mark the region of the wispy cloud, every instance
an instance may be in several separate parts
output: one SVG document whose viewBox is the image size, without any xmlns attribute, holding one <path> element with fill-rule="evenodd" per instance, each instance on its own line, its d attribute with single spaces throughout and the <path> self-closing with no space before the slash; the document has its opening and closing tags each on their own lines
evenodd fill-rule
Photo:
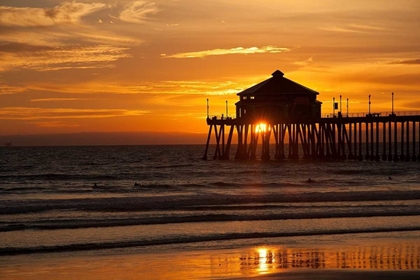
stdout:
<svg viewBox="0 0 420 280">
<path fill-rule="evenodd" d="M 412 65 L 420 65 L 420 59 L 414 59 L 410 60 L 402 60 L 390 62 L 389 64 L 395 64 Z"/>
<path fill-rule="evenodd" d="M 96 118 L 122 117 L 131 116 L 139 116 L 150 113 L 149 111 L 141 110 L 113 109 L 83 109 L 61 108 L 45 108 L 17 107 L 8 107 L 0 109 L 0 118 L 4 120 L 32 120 L 55 119 L 73 119 Z"/>
<path fill-rule="evenodd" d="M 379 31 L 383 31 L 388 30 L 388 29 L 381 27 L 372 25 L 354 24 L 346 24 L 348 25 L 338 26 L 334 25 L 330 26 L 323 26 L 319 28 L 321 30 L 334 32 L 347 33 L 363 33 Z"/>
<path fill-rule="evenodd" d="M 388 30 L 390 29 L 378 26 L 371 25 L 355 24 L 350 24 L 349 26 L 352 28 L 361 30 L 372 31 L 383 31 Z"/>
<path fill-rule="evenodd" d="M 162 96 L 172 96 L 179 95 L 183 96 L 190 95 L 234 95 L 244 89 L 243 83 L 231 81 L 222 82 L 216 81 L 160 81 L 155 83 L 149 82 L 143 82 L 140 84 L 133 84 L 113 83 L 109 81 L 97 81 L 79 84 L 64 84 L 56 85 L 52 83 L 32 85 L 28 88 L 31 90 L 56 92 L 74 94 L 123 94 L 130 95 L 141 94 L 144 101 L 147 95 L 152 96 L 156 99 L 164 98 Z"/>
<path fill-rule="evenodd" d="M 38 127 L 45 128 L 71 128 L 80 127 L 80 124 L 78 123 L 71 123 L 60 121 L 32 121 L 28 123 L 30 123 Z"/>
<path fill-rule="evenodd" d="M 66 25 L 59 28 L 42 28 L 42 31 L 37 32 L 34 30 L 13 30 L 13 32 L 0 32 L 0 41 L 4 41 L 4 44 L 0 44 L 0 52 L 5 50 L 10 52 L 16 52 L 21 50 L 21 48 L 26 48 L 25 51 L 31 51 L 38 47 L 60 47 L 74 45 L 74 38 L 78 39 L 77 46 L 91 44 L 121 46 L 130 47 L 134 45 L 139 45 L 143 42 L 141 39 L 114 33 L 109 31 L 86 25 L 82 27 L 80 26 Z"/>
<path fill-rule="evenodd" d="M 17 87 L 13 86 L 5 85 L 0 84 L 0 95 L 6 95 L 18 93 L 22 92 L 26 90 L 26 88 L 22 87 Z"/>
<path fill-rule="evenodd" d="M 107 5 L 100 3 L 82 3 L 74 1 L 70 2 L 65 2 L 53 8 L 35 8 L 27 7 L 21 8 L 0 6 L 0 25 L 7 26 L 21 26 L 25 27 L 44 26 L 49 26 L 67 23 L 79 22 L 83 17 L 107 7 Z"/>
<path fill-rule="evenodd" d="M 346 27 L 332 26 L 327 26 L 323 27 L 318 28 L 321 30 L 334 32 L 347 33 L 359 33 L 363 32 L 363 31 L 350 28 Z"/>
<path fill-rule="evenodd" d="M 125 4 L 124 10 L 120 13 L 119 18 L 121 20 L 126 22 L 135 23 L 142 23 L 146 20 L 149 15 L 157 13 L 159 10 L 156 5 L 156 4 L 152 2 L 140 1 L 135 1 L 126 5 Z"/>
<path fill-rule="evenodd" d="M 81 101 L 92 100 L 89 98 L 39 98 L 35 99 L 31 99 L 30 102 L 59 102 L 64 101 L 62 102 L 69 101 Z"/>
<path fill-rule="evenodd" d="M 302 66 L 304 67 L 309 65 L 313 63 L 313 57 L 311 57 L 306 60 L 302 61 L 298 61 L 294 62 L 295 65 Z"/>
<path fill-rule="evenodd" d="M 24 46 L 26 49 L 25 51 L 31 50 L 28 48 L 35 48 L 40 46 L 57 47 L 64 46 L 71 37 L 72 32 L 67 31 L 66 29 L 64 33 L 60 30 L 43 29 L 43 32 L 36 32 L 33 30 L 24 29 L 26 30 L 13 30 L 13 32 L 6 32 L 0 33 L 0 40 L 4 42 L 4 44 L 0 45 L 0 52 L 6 49 L 6 50 L 14 52 L 20 51 Z M 80 37 L 81 41 L 83 41 L 83 37 Z"/>
<path fill-rule="evenodd" d="M 125 53 L 127 48 L 108 46 L 81 46 L 79 47 L 69 47 L 65 48 L 41 50 L 32 52 L 16 53 L 0 53 L 0 71 L 23 69 L 29 69 L 39 71 L 49 71 L 74 68 L 78 69 L 95 68 L 108 68 L 113 66 L 108 64 L 122 58 L 130 57 L 131 56 Z"/>
<path fill-rule="evenodd" d="M 274 53 L 288 52 L 292 49 L 282 47 L 270 46 L 265 46 L 261 47 L 252 47 L 248 48 L 240 47 L 228 49 L 217 49 L 201 51 L 193 52 L 180 53 L 169 55 L 165 54 L 161 54 L 161 57 L 166 58 L 201 58 L 209 56 L 215 56 L 226 55 L 239 54 L 244 55 L 251 54 Z"/>
<path fill-rule="evenodd" d="M 143 21 L 147 15 L 157 10 L 155 5 L 141 1 L 132 1 L 124 8 L 117 5 L 112 6 L 107 4 L 95 2 L 91 3 L 79 0 L 81 2 L 73 1 L 66 1 L 52 8 L 12 7 L 0 6 L 0 26 L 2 30 L 0 37 L 0 72 L 13 70 L 28 69 L 38 71 L 50 71 L 71 69 L 114 68 L 114 62 L 122 58 L 132 57 L 128 52 L 133 46 L 140 45 L 143 41 L 129 32 L 124 34 L 119 27 L 102 26 L 97 24 L 97 18 L 93 21 L 92 14 L 101 10 L 101 15 L 107 14 L 106 17 L 110 18 L 112 13 L 120 15 L 124 21 L 138 22 Z"/>
</svg>

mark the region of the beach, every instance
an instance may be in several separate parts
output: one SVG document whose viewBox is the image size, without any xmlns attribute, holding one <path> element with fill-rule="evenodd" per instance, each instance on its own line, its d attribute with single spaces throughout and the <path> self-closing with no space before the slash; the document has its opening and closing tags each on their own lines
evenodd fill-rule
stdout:
<svg viewBox="0 0 420 280">
<path fill-rule="evenodd" d="M 245 242 L 262 245 L 223 249 L 224 244 L 210 244 L 206 246 L 195 244 L 189 244 L 186 249 L 171 250 L 170 246 L 149 248 L 145 250 L 138 248 L 120 251 L 111 250 L 93 251 L 86 253 L 67 253 L 1 257 L 0 272 L 0 279 L 197 279 L 355 279 L 417 279 L 420 275 L 420 252 L 419 231 L 402 235 L 394 232 L 385 234 L 357 234 L 334 236 L 269 239 L 261 241 L 249 240 Z"/>
</svg>

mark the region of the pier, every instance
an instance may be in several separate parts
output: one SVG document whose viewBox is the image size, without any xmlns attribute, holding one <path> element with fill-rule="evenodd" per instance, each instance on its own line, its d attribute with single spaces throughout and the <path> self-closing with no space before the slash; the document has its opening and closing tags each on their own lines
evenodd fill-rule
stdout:
<svg viewBox="0 0 420 280">
<path fill-rule="evenodd" d="M 233 158 L 239 160 L 257 160 L 257 148 L 260 149 L 261 160 L 282 159 L 342 160 L 403 161 L 420 161 L 420 112 L 407 112 L 371 113 L 369 99 L 369 113 L 362 115 L 351 116 L 340 111 L 328 116 L 321 116 L 321 102 L 315 99 L 318 93 L 286 78 L 282 72 L 278 70 L 273 73 L 272 77 L 256 85 L 237 94 L 241 99 L 236 103 L 236 118 L 210 117 L 207 111 L 207 123 L 209 130 L 203 159 L 207 161 L 210 142 L 213 136 L 215 144 L 215 150 L 212 159 L 227 160 Z M 231 149 L 235 143 L 236 150 Z"/>
</svg>

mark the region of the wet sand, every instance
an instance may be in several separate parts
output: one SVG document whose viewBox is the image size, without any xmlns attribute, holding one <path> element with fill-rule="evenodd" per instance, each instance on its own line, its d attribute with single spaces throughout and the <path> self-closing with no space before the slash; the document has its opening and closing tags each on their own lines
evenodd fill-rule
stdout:
<svg viewBox="0 0 420 280">
<path fill-rule="evenodd" d="M 404 280 L 415 280 L 420 279 L 420 271 L 375 271 L 371 270 L 365 271 L 337 270 L 323 270 L 319 271 L 307 270 L 305 271 L 301 271 L 287 272 L 279 274 L 274 274 L 266 276 L 257 277 L 253 279 L 260 280 L 274 280 L 278 279 L 297 280 L 303 280 L 307 279 L 316 280 L 336 279 L 345 280 L 355 280 L 353 279 L 362 280 L 395 280 L 399 279 Z M 237 279 L 243 279 L 242 277 Z"/>
<path fill-rule="evenodd" d="M 364 239 L 357 241 L 342 243 L 312 243 L 304 244 L 300 242 L 278 245 L 257 246 L 210 250 L 201 249 L 193 250 L 165 250 L 161 248 L 149 249 L 146 253 L 139 248 L 119 252 L 102 250 L 89 252 L 84 254 L 78 253 L 7 256 L 0 256 L 0 279 L 78 279 L 218 279 L 245 279 L 250 278 L 261 279 L 382 279 L 420 279 L 420 242 L 417 238 L 405 240 L 397 239 L 386 240 Z"/>
</svg>

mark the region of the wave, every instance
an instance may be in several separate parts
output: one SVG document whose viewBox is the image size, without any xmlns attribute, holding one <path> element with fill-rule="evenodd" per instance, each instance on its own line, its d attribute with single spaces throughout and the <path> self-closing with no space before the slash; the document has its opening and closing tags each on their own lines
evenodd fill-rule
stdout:
<svg viewBox="0 0 420 280">
<path fill-rule="evenodd" d="M 27 248 L 17 247 L 6 247 L 0 248 L 0 256 L 11 255 L 19 255 L 41 253 L 50 253 L 65 252 L 84 251 L 127 248 L 176 244 L 184 244 L 200 242 L 223 241 L 232 240 L 249 239 L 268 238 L 291 237 L 326 235 L 356 234 L 369 233 L 392 232 L 420 231 L 420 226 L 414 226 L 412 227 L 386 228 L 360 229 L 330 230 L 313 231 L 301 232 L 303 231 L 289 232 L 262 232 L 240 233 L 216 234 L 189 236 L 181 235 L 181 236 L 158 239 L 139 240 L 116 242 L 86 243 L 51 246 L 36 246 Z"/>
<path fill-rule="evenodd" d="M 241 205 L 245 206 L 255 204 L 280 203 L 313 203 L 354 202 L 389 201 L 420 200 L 420 191 L 362 191 L 347 193 L 349 192 L 316 192 L 311 190 L 310 192 L 300 193 L 268 193 L 263 195 L 250 193 L 232 194 L 209 193 L 200 195 L 171 192 L 165 192 L 158 196 L 143 197 L 134 195 L 132 196 L 92 198 L 58 199 L 41 199 L 26 201 L 23 203 L 14 203 L 14 200 L 6 201 L 0 205 L 0 214 L 18 214 L 54 210 L 70 210 L 106 212 L 116 212 L 178 210 L 190 210 L 196 207 L 220 207 L 236 205 Z M 173 188 L 171 185 L 159 187 Z"/>
<path fill-rule="evenodd" d="M 48 189 L 47 187 L 38 187 L 32 186 L 30 187 L 16 187 L 0 188 L 0 192 L 10 193 L 13 192 L 31 191 L 30 192 L 44 191 Z"/>
<path fill-rule="evenodd" d="M 407 173 L 406 169 L 400 168 L 402 169 L 394 168 L 395 169 L 367 168 L 363 169 L 361 168 L 357 168 L 355 169 L 336 170 L 332 170 L 331 173 L 337 175 L 347 175 L 352 176 L 350 175 L 363 176 L 379 176 L 377 175 L 383 176 L 387 175 L 386 176 L 390 175 L 395 176 L 400 175 L 404 175 Z"/>
<path fill-rule="evenodd" d="M 232 187 L 239 186 L 242 184 L 238 183 L 236 183 L 228 182 L 230 183 L 219 181 L 215 182 L 210 183 L 210 185 L 218 187 Z"/>
<path fill-rule="evenodd" d="M 372 206 L 370 211 L 358 212 L 350 212 L 346 211 L 336 212 L 331 212 L 331 207 L 319 207 L 325 211 L 317 212 L 293 213 L 267 214 L 244 215 L 240 214 L 206 214 L 202 215 L 168 216 L 148 218 L 130 218 L 99 220 L 50 220 L 43 222 L 38 221 L 22 223 L 12 223 L 5 225 L 0 225 L 0 232 L 4 232 L 26 230 L 48 230 L 73 229 L 128 226 L 173 224 L 192 223 L 221 222 L 263 221 L 299 220 L 308 219 L 322 219 L 345 218 L 385 217 L 420 216 L 420 209 L 414 210 L 401 210 L 401 207 L 395 205 L 394 210 L 389 211 L 390 206 L 381 206 L 382 210 L 380 211 Z M 256 210 L 258 209 L 248 208 L 246 210 Z"/>
<path fill-rule="evenodd" d="M 114 180 L 118 179 L 118 177 L 110 175 L 92 175 L 68 174 L 50 173 L 46 173 L 45 174 L 41 174 L 15 175 L 6 175 L 0 176 L 0 180 L 6 180 L 15 179 L 20 181 L 27 180 L 47 180 L 45 181 L 52 180 L 70 180 L 70 181 L 83 179 L 84 180 L 100 180 L 104 181 L 109 180 Z"/>
<path fill-rule="evenodd" d="M 195 165 L 193 164 L 176 164 L 174 165 L 166 165 L 152 166 L 152 168 L 157 169 L 175 168 L 191 167 Z"/>
</svg>

